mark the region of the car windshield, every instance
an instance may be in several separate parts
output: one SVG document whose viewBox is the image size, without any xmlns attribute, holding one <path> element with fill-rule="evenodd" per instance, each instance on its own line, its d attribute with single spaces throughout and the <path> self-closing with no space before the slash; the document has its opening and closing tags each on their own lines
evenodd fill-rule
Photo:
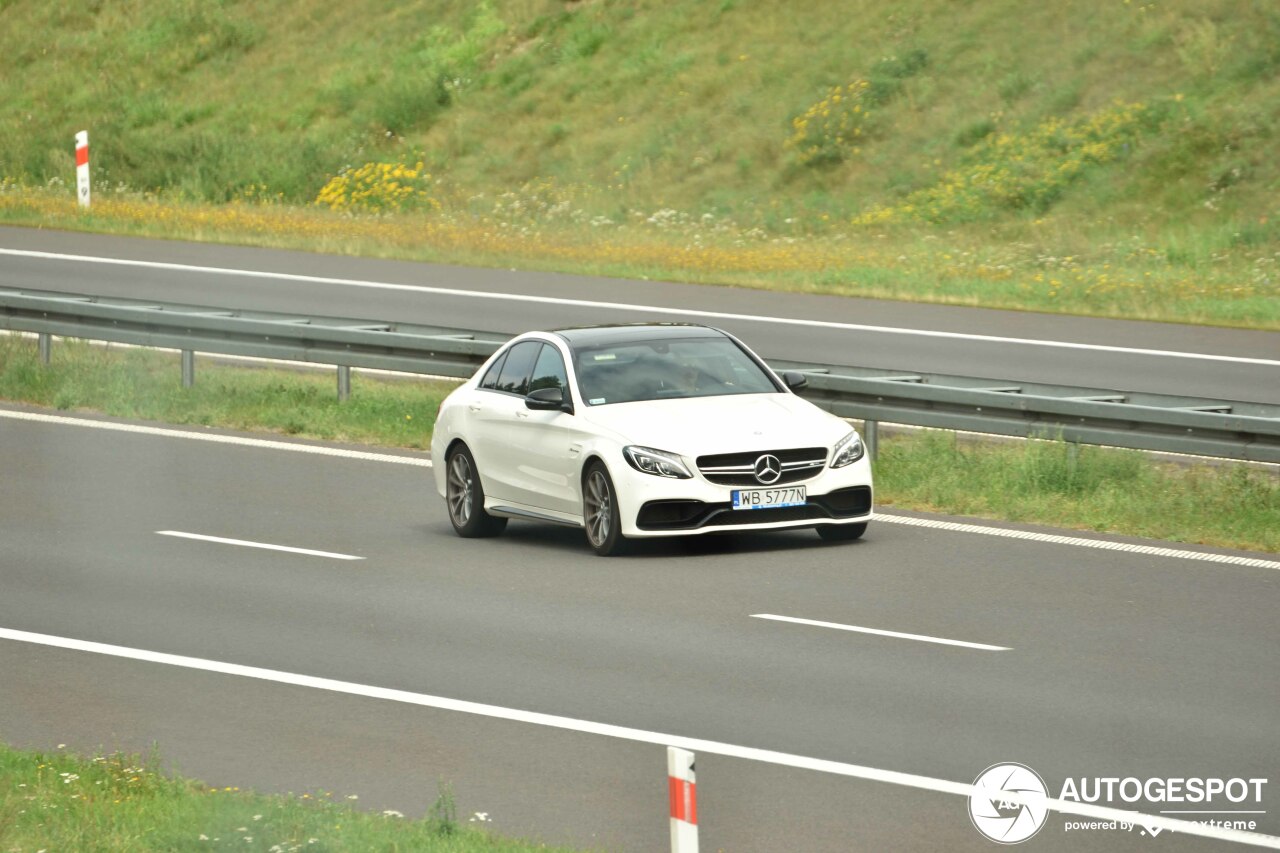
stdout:
<svg viewBox="0 0 1280 853">
<path fill-rule="evenodd" d="M 629 341 L 613 345 L 585 347 L 575 351 L 575 365 L 581 397 L 589 406 L 660 399 L 778 392 L 777 386 L 753 359 L 731 340 L 722 337 Z"/>
</svg>

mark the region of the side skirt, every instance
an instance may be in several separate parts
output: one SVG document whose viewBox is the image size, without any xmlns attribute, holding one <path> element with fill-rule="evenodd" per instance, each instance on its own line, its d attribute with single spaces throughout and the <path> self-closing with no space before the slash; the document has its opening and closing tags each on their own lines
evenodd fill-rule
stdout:
<svg viewBox="0 0 1280 853">
<path fill-rule="evenodd" d="M 581 519 L 575 520 L 534 510 L 503 505 L 487 506 L 486 511 L 492 515 L 552 523 L 567 527 L 580 528 L 584 526 Z"/>
</svg>

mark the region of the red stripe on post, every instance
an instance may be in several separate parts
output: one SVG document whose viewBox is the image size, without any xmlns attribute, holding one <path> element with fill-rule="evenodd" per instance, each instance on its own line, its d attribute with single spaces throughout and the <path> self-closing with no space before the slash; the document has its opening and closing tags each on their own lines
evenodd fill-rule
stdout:
<svg viewBox="0 0 1280 853">
<path fill-rule="evenodd" d="M 697 824 L 696 801 L 696 784 L 673 777 L 669 777 L 670 817 L 695 825 Z"/>
<path fill-rule="evenodd" d="M 79 166 L 87 165 L 89 161 L 89 151 L 88 146 L 76 147 L 76 165 Z"/>
</svg>

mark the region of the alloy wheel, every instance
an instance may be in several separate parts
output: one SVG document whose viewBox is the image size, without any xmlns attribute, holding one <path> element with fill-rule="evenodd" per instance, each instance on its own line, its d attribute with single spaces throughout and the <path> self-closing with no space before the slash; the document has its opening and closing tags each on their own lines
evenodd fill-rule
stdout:
<svg viewBox="0 0 1280 853">
<path fill-rule="evenodd" d="M 603 473 L 598 468 L 588 474 L 585 498 L 585 517 L 588 536 L 592 545 L 598 548 L 604 544 L 609 535 L 612 523 L 613 501 L 609 485 Z"/>
<path fill-rule="evenodd" d="M 449 513 L 455 526 L 465 527 L 472 515 L 474 503 L 474 474 L 469 460 L 464 453 L 456 453 L 450 461 L 447 477 L 447 501 Z"/>
</svg>

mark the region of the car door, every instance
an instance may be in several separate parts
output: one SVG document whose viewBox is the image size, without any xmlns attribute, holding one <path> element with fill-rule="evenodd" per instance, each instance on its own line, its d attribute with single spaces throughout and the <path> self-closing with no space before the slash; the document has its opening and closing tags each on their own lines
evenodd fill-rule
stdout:
<svg viewBox="0 0 1280 853">
<path fill-rule="evenodd" d="M 571 434 L 575 416 L 560 410 L 545 411 L 529 410 L 521 400 L 522 411 L 517 411 L 506 432 L 513 470 L 514 499 L 527 505 L 544 509 L 575 514 L 579 513 L 579 491 L 577 487 L 577 455 L 571 447 Z M 535 361 L 528 387 L 529 392 L 545 388 L 560 388 L 566 401 L 573 400 L 563 357 L 555 344 L 545 342 Z"/>
<path fill-rule="evenodd" d="M 572 399 L 563 357 L 554 344 L 531 340 L 515 344 L 495 363 L 468 404 L 472 448 L 487 496 L 494 500 L 545 510 L 578 514 L 579 500 L 576 477 L 577 454 L 570 447 L 570 427 L 574 416 L 561 411 L 531 410 L 524 403 L 528 392 L 547 387 L 560 387 L 566 399 Z"/>
<path fill-rule="evenodd" d="M 516 420 L 527 412 L 524 402 L 535 361 L 543 345 L 542 341 L 528 340 L 514 344 L 488 373 L 475 393 L 468 401 L 468 439 L 487 497 L 500 500 L 522 502 L 517 496 L 517 467 L 522 460 L 510 445 Z"/>
</svg>

